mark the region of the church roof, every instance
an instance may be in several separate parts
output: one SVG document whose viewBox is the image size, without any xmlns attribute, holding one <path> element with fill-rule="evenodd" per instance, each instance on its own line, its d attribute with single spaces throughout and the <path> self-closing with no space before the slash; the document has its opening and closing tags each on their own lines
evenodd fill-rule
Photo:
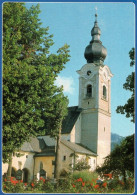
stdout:
<svg viewBox="0 0 137 195">
<path fill-rule="evenodd" d="M 55 156 L 55 146 L 52 146 L 45 148 L 43 151 L 35 154 L 34 157 L 47 156 Z"/>
<path fill-rule="evenodd" d="M 78 108 L 78 106 L 74 106 L 72 107 L 68 107 L 68 114 L 63 121 L 62 126 L 62 134 L 66 134 L 70 133 L 78 118 L 82 110 L 83 109 Z"/>
<path fill-rule="evenodd" d="M 42 137 L 34 138 L 30 138 L 30 142 L 26 142 L 22 145 L 21 149 L 22 151 L 31 152 L 36 152 L 35 157 L 44 156 L 55 156 L 55 139 L 51 138 L 48 136 L 40 136 Z M 75 143 L 62 139 L 61 138 L 61 143 L 72 150 L 77 153 L 90 155 L 91 156 L 97 156 L 94 152 L 84 147 L 79 144 Z M 50 142 L 51 140 L 51 144 Z"/>
<path fill-rule="evenodd" d="M 23 151 L 30 152 L 34 152 L 32 147 L 31 146 L 29 142 L 24 142 L 20 149 Z"/>
<path fill-rule="evenodd" d="M 30 152 L 41 152 L 46 146 L 46 145 L 43 139 L 34 137 L 31 137 L 29 142 L 23 142 L 25 143 L 21 146 L 21 150 L 23 151 Z"/>
<path fill-rule="evenodd" d="M 61 144 L 62 143 L 66 146 L 72 150 L 77 153 L 90 155 L 91 156 L 97 156 L 97 154 L 96 154 L 90 150 L 86 148 L 85 147 L 80 145 L 76 143 L 71 142 L 66 140 L 61 140 Z"/>
<path fill-rule="evenodd" d="M 51 138 L 50 135 L 46 135 L 48 136 L 39 136 L 38 138 L 44 139 L 42 140 L 45 142 L 46 146 L 55 146 L 55 140 L 52 136 Z"/>
</svg>

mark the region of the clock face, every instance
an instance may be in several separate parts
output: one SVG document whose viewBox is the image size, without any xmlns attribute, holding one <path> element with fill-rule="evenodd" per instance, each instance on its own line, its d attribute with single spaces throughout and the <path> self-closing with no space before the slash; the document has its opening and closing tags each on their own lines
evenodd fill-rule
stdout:
<svg viewBox="0 0 137 195">
<path fill-rule="evenodd" d="M 90 74 L 91 76 L 91 71 L 90 70 L 88 71 L 87 72 L 88 77 Z"/>
</svg>

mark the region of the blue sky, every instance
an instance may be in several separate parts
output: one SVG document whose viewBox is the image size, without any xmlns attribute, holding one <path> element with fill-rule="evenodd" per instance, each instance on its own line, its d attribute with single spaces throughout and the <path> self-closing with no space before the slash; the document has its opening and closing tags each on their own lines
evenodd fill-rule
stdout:
<svg viewBox="0 0 137 195">
<path fill-rule="evenodd" d="M 66 64 L 66 68 L 61 72 L 57 81 L 58 84 L 64 84 L 64 93 L 68 96 L 69 100 L 69 106 L 73 106 L 78 105 L 78 97 L 79 87 L 78 74 L 75 72 L 78 70 L 86 63 L 84 56 L 84 52 L 85 48 L 89 43 L 91 39 L 91 30 L 94 24 L 95 18 L 95 9 L 97 6 L 98 20 L 98 24 L 101 30 L 101 40 L 103 44 L 107 49 L 107 56 L 104 64 L 109 66 L 111 70 L 114 75 L 111 82 L 111 111 L 112 115 L 111 120 L 111 131 L 118 134 L 122 136 L 127 136 L 134 133 L 134 124 L 130 122 L 130 119 L 125 117 L 124 115 L 118 114 L 115 111 L 118 105 L 124 105 L 129 97 L 130 97 L 131 93 L 123 89 L 123 85 L 126 80 L 126 77 L 135 69 L 130 67 L 130 61 L 128 53 L 132 47 L 135 47 L 135 7 L 133 3 L 116 3 L 111 3 L 40 3 L 41 12 L 39 16 L 43 24 L 41 24 L 45 27 L 49 26 L 49 33 L 54 35 L 53 40 L 56 43 L 51 48 L 51 52 L 54 53 L 61 47 L 66 43 L 70 46 L 70 53 L 71 57 L 69 62 Z M 26 3 L 28 8 L 33 3 Z"/>
</svg>

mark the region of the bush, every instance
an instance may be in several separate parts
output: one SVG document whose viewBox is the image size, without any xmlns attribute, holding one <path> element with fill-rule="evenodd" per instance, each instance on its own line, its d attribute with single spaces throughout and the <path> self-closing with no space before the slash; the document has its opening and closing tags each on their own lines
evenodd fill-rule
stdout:
<svg viewBox="0 0 137 195">
<path fill-rule="evenodd" d="M 134 190 L 134 179 L 128 178 L 129 182 L 127 183 L 131 184 L 125 189 L 124 185 L 125 185 L 123 181 L 118 179 L 112 179 L 112 174 L 105 174 L 106 178 L 103 181 L 99 180 L 97 176 L 98 176 L 96 172 L 83 171 L 79 172 L 80 171 L 76 171 L 68 177 L 64 179 L 60 180 L 58 187 L 55 192 L 56 193 L 132 193 Z"/>
<path fill-rule="evenodd" d="M 91 168 L 89 164 L 88 166 L 88 162 L 84 159 L 83 159 L 79 161 L 74 165 L 74 166 L 73 170 L 76 171 L 74 170 L 80 171 L 85 170 L 89 170 Z"/>
<path fill-rule="evenodd" d="M 11 177 L 10 180 L 8 180 L 5 178 L 3 182 L 3 191 L 6 192 L 14 193 L 29 192 L 54 192 L 54 185 L 49 182 L 49 181 L 42 178 L 41 177 L 39 181 L 33 181 L 29 183 L 23 183 L 23 181 L 21 180 L 17 181 L 15 178 Z"/>
<path fill-rule="evenodd" d="M 82 171 L 75 171 L 72 175 L 72 176 L 74 179 L 83 178 L 84 181 L 88 181 L 97 180 L 98 178 L 98 174 L 96 172 Z"/>
<path fill-rule="evenodd" d="M 24 184 L 22 180 L 17 181 L 19 180 L 17 180 L 13 177 L 11 177 L 10 180 L 7 180 L 5 177 L 3 184 L 3 191 L 6 192 L 13 192 L 14 193 L 23 192 L 25 188 Z"/>
<path fill-rule="evenodd" d="M 61 169 L 60 176 L 61 177 L 67 177 L 69 175 L 69 171 L 68 173 L 64 168 L 62 171 Z"/>
<path fill-rule="evenodd" d="M 108 188 L 107 189 L 107 184 L 108 183 L 104 182 L 97 183 L 98 180 L 97 175 L 96 173 L 89 172 L 83 171 L 85 172 L 79 172 L 79 173 L 77 172 L 73 174 L 73 184 L 72 182 L 73 191 L 75 191 L 77 193 L 103 193 L 107 192 Z M 75 181 L 74 179 L 75 177 Z M 81 177 L 78 177 L 79 176 Z"/>
<path fill-rule="evenodd" d="M 104 175 L 109 175 L 109 179 L 106 178 L 106 179 L 102 181 L 97 179 L 97 173 L 95 172 L 82 171 L 82 172 L 75 171 L 73 174 L 69 174 L 66 178 L 59 179 L 57 183 L 53 183 L 49 180 L 46 180 L 42 178 L 41 177 L 39 181 L 33 181 L 30 183 L 23 183 L 23 181 L 17 181 L 14 177 L 13 179 L 12 177 L 10 181 L 4 180 L 3 183 L 3 191 L 7 193 L 58 193 L 129 193 L 127 194 L 135 192 L 134 191 L 134 178 L 128 178 L 127 180 L 126 189 L 125 187 L 125 183 L 117 178 L 114 179 L 110 178 L 110 174 L 106 174 Z"/>
</svg>

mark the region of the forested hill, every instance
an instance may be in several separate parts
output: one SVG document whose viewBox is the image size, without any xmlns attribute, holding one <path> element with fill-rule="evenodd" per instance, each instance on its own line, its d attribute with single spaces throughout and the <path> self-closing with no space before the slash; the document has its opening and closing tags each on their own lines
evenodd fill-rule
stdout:
<svg viewBox="0 0 137 195">
<path fill-rule="evenodd" d="M 111 133 L 111 151 L 114 149 L 115 145 L 122 143 L 121 142 L 125 137 L 119 135 L 114 133 Z"/>
</svg>

